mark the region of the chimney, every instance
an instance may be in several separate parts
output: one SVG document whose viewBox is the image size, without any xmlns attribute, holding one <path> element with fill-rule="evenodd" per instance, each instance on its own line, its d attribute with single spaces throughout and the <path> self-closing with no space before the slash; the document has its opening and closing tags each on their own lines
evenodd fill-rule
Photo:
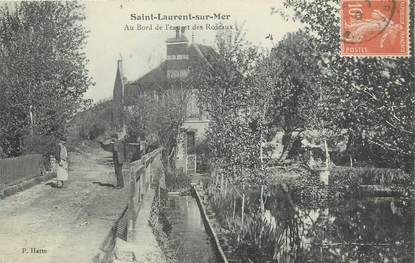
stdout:
<svg viewBox="0 0 415 263">
<path fill-rule="evenodd" d="M 175 29 L 176 36 L 172 38 L 166 39 L 166 46 L 167 50 L 166 55 L 167 55 L 166 62 L 166 70 L 167 78 L 174 78 L 183 77 L 187 76 L 189 55 L 188 52 L 188 40 L 184 34 L 185 30 L 185 27 L 181 27 L 177 26 Z"/>
<path fill-rule="evenodd" d="M 176 39 L 179 39 L 180 37 L 180 29 L 178 25 L 176 28 Z"/>
</svg>

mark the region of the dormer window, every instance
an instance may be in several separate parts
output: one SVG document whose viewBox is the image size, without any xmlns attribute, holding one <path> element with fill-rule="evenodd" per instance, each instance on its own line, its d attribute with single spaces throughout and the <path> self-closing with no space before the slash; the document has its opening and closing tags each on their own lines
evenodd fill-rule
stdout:
<svg viewBox="0 0 415 263">
<path fill-rule="evenodd" d="M 187 54 L 180 54 L 178 55 L 167 55 L 167 60 L 185 60 L 189 59 L 189 55 Z"/>
</svg>

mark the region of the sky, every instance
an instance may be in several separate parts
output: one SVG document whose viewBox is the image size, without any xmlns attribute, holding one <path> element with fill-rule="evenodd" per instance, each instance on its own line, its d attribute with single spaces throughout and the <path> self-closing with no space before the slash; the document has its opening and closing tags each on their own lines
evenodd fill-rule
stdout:
<svg viewBox="0 0 415 263">
<path fill-rule="evenodd" d="M 206 29 L 206 24 L 213 26 L 221 21 L 213 19 L 206 21 L 178 21 L 143 21 L 131 20 L 131 14 L 144 15 L 156 14 L 169 15 L 182 15 L 190 13 L 194 15 L 221 14 L 230 15 L 228 20 L 222 20 L 223 25 L 229 26 L 242 25 L 246 33 L 246 39 L 255 45 L 265 48 L 270 48 L 288 32 L 297 31 L 300 25 L 292 21 L 287 21 L 277 14 L 271 14 L 272 8 L 283 8 L 281 0 L 259 0 L 255 1 L 245 0 L 162 0 L 127 0 L 123 1 L 117 0 L 108 0 L 104 1 L 85 1 L 86 13 L 85 27 L 89 30 L 88 40 L 85 51 L 89 60 L 88 69 L 96 85 L 86 92 L 85 97 L 92 99 L 96 102 L 104 99 L 111 98 L 115 79 L 117 60 L 122 56 L 124 74 L 128 81 L 134 81 L 158 65 L 166 57 L 166 39 L 175 35 L 174 31 L 165 28 L 167 24 L 174 26 L 187 26 L 200 25 L 204 30 L 192 30 L 184 32 L 188 39 L 196 43 L 214 46 L 215 31 Z M 152 30 L 137 30 L 137 24 L 144 26 L 152 26 Z M 273 42 L 265 38 L 268 34 L 272 34 Z M 155 30 L 155 26 L 159 24 L 163 30 Z M 125 31 L 126 25 L 135 29 Z"/>
</svg>

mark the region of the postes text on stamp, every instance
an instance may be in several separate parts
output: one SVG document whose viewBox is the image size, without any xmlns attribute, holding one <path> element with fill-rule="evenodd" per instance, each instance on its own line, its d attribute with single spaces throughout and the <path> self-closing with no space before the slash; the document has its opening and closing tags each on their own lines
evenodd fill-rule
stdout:
<svg viewBox="0 0 415 263">
<path fill-rule="evenodd" d="M 405 57 L 409 55 L 409 23 L 408 0 L 341 0 L 341 28 L 340 52 L 342 56 L 392 56 Z"/>
</svg>

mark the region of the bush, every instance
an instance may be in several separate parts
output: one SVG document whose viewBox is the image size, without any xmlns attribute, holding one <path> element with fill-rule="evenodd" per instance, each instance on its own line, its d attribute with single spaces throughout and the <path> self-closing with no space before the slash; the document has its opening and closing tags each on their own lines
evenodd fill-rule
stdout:
<svg viewBox="0 0 415 263">
<path fill-rule="evenodd" d="M 178 171 L 174 172 L 166 171 L 166 176 L 165 178 L 166 182 L 166 186 L 169 192 L 170 191 L 179 191 L 188 190 L 190 187 L 191 180 L 189 176 L 187 176 L 182 172 Z"/>
<path fill-rule="evenodd" d="M 80 138 L 80 139 L 93 140 L 109 131 L 111 126 L 112 106 L 111 101 L 104 101 L 98 103 L 89 109 L 78 114 L 74 119 L 71 124 L 72 134 Z"/>
<path fill-rule="evenodd" d="M 57 143 L 57 139 L 55 136 L 51 135 L 42 135 L 36 134 L 32 136 L 27 136 L 24 140 L 23 154 L 42 154 L 47 160 L 50 155 L 55 155 L 56 151 Z"/>
<path fill-rule="evenodd" d="M 392 186 L 413 187 L 413 181 L 410 175 L 406 173 L 399 169 L 378 168 L 362 167 L 335 167 L 331 170 L 330 177 L 330 184 L 333 191 L 341 192 L 345 194 L 353 194 L 358 190 L 360 185 L 375 185 Z"/>
<path fill-rule="evenodd" d="M 253 262 L 257 263 L 268 262 L 272 262 L 275 252 L 282 246 L 278 242 L 281 238 L 282 233 L 265 219 L 261 214 L 256 213 L 251 216 L 246 216 L 246 223 L 242 226 L 241 233 L 242 231 L 241 238 L 236 250 L 241 260 L 245 260 L 249 258 Z"/>
<path fill-rule="evenodd" d="M 108 123 L 104 121 L 100 121 L 93 124 L 89 129 L 88 136 L 89 134 L 89 139 L 92 140 L 96 139 L 98 136 L 102 135 L 109 129 L 109 125 Z"/>
<path fill-rule="evenodd" d="M 109 123 L 104 120 L 97 119 L 93 120 L 88 119 L 83 121 L 83 122 L 80 126 L 79 133 L 79 137 L 82 139 L 93 140 L 97 138 L 99 136 L 105 134 L 105 133 L 110 127 Z"/>
<path fill-rule="evenodd" d="M 334 167 L 331 172 L 331 178 L 336 182 L 351 185 L 359 184 L 360 185 L 404 185 L 413 184 L 411 176 L 403 171 L 399 169 L 378 168 L 364 167 L 359 167 L 355 168 L 349 167 Z"/>
<path fill-rule="evenodd" d="M 276 255 L 280 252 L 284 242 L 291 242 L 297 238 L 294 226 L 300 220 L 297 214 L 291 205 L 290 199 L 280 186 L 276 186 L 269 190 L 272 196 L 268 196 L 268 201 L 265 205 L 265 209 L 270 211 L 270 215 L 276 218 L 274 222 L 270 221 L 260 212 L 259 205 L 260 192 L 259 188 L 253 188 L 245 189 L 244 225 L 241 222 L 241 199 L 236 197 L 237 202 L 235 206 L 235 217 L 233 217 L 234 201 L 235 193 L 226 194 L 211 184 L 208 189 L 208 201 L 212 209 L 215 213 L 215 217 L 222 231 L 221 232 L 225 234 L 233 249 L 233 256 L 237 257 L 240 262 L 253 262 L 257 263 L 268 262 L 275 262 Z M 299 248 L 295 247 L 289 252 L 299 252 L 293 250 Z M 288 262 L 285 257 L 286 260 L 277 262 Z M 288 231 L 291 235 L 285 235 Z"/>
<path fill-rule="evenodd" d="M 159 204 L 158 197 L 155 195 L 152 205 L 150 213 L 150 217 L 148 221 L 149 225 L 152 227 L 152 231 L 166 259 L 166 263 L 173 263 L 177 262 L 176 255 L 171 251 L 168 236 L 168 232 L 165 231 L 169 229 L 169 224 L 167 219 L 161 209 Z M 171 225 L 170 228 L 171 230 Z"/>
</svg>

